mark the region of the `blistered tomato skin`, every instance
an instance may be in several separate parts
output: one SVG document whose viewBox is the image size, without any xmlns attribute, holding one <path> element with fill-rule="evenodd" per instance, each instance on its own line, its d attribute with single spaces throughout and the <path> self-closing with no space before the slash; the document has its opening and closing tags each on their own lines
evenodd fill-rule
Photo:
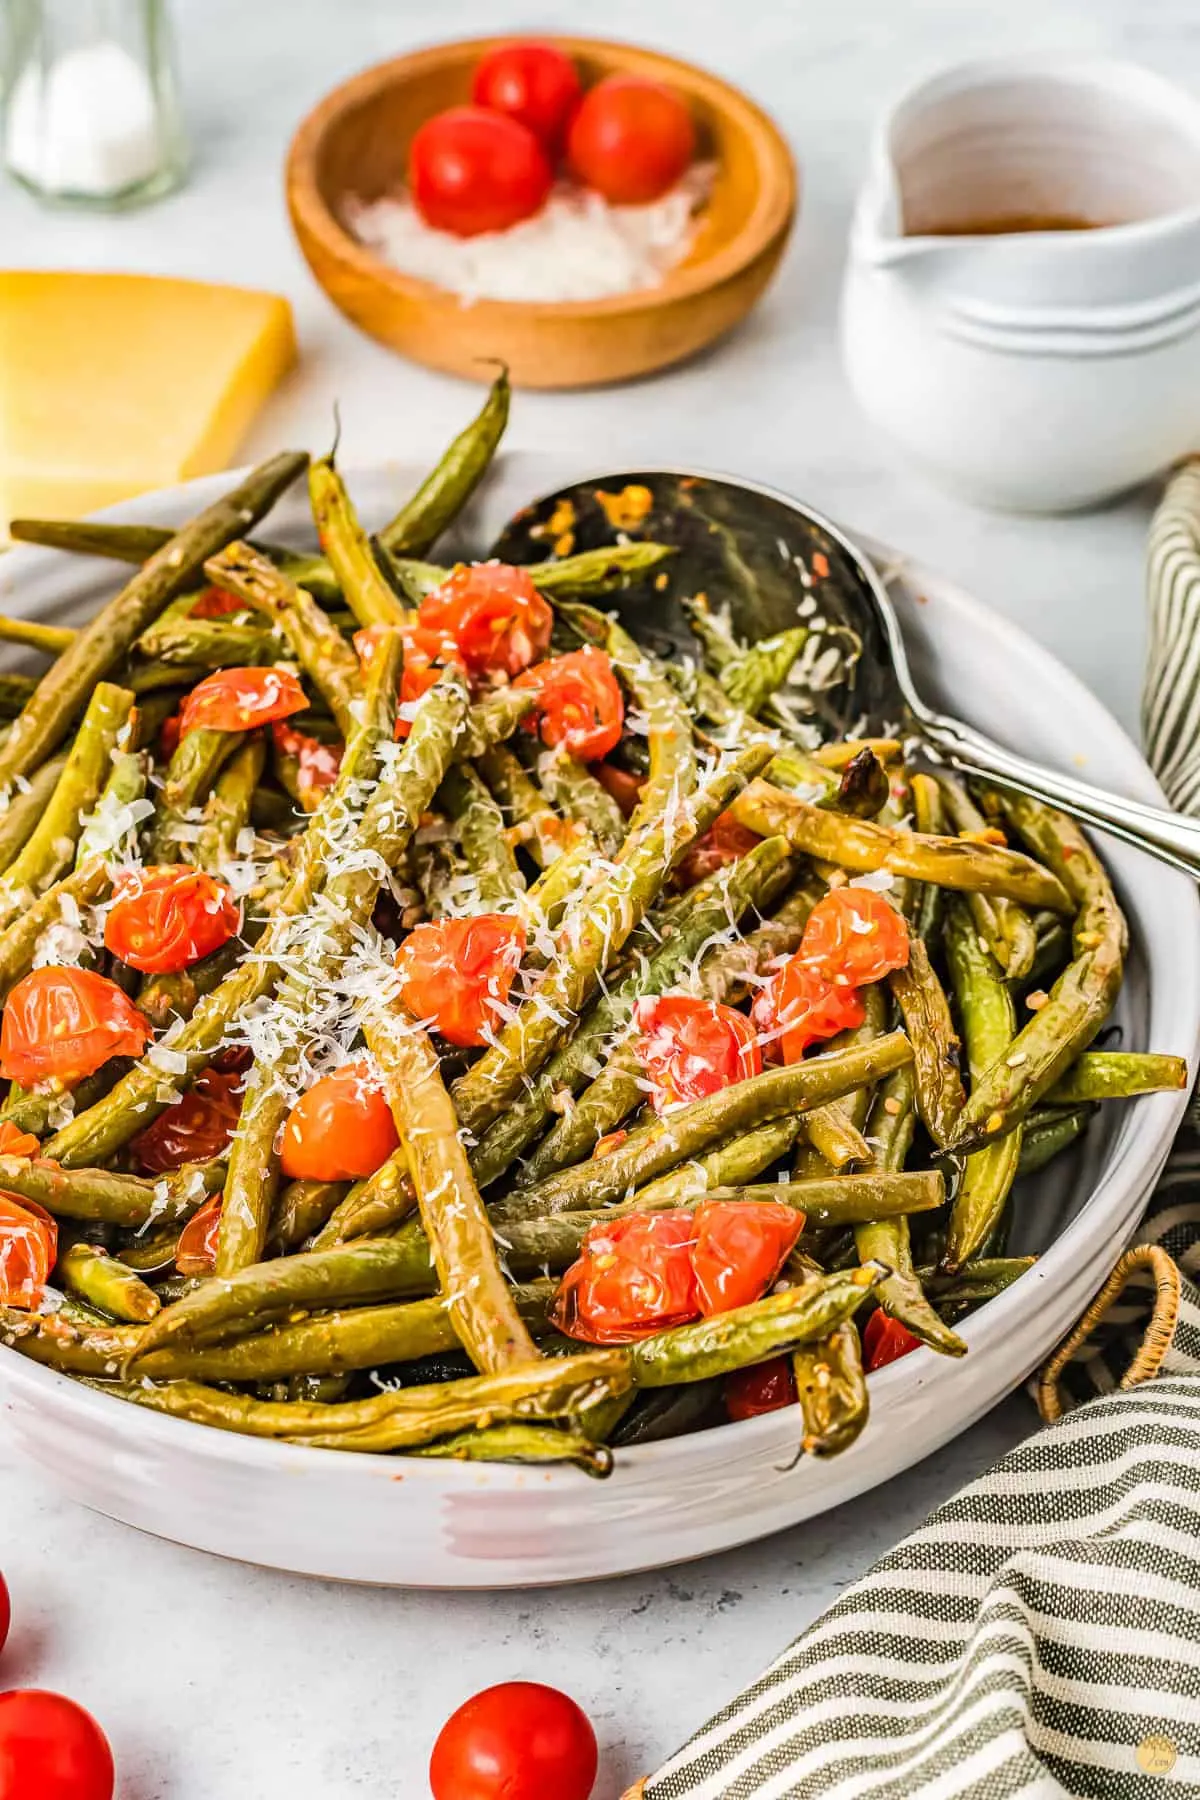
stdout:
<svg viewBox="0 0 1200 1800">
<path fill-rule="evenodd" d="M 786 962 L 755 1000 L 751 1013 L 766 1060 L 791 1065 L 800 1061 L 811 1046 L 864 1023 L 865 1007 L 858 989 L 833 985 L 798 953 Z"/>
<path fill-rule="evenodd" d="M 606 756 L 620 741 L 624 723 L 623 697 L 608 655 L 591 645 L 580 650 L 555 657 L 519 674 L 513 686 L 533 691 L 538 696 L 535 712 L 525 728 L 537 732 L 548 747 L 559 748 L 582 762 L 594 762 Z"/>
<path fill-rule="evenodd" d="M 733 1372 L 725 1379 L 725 1403 L 728 1416 L 734 1422 L 759 1416 L 797 1404 L 798 1397 L 793 1368 L 790 1357 L 780 1356 L 759 1364 Z"/>
<path fill-rule="evenodd" d="M 37 1203 L 0 1190 L 0 1303 L 25 1310 L 32 1309 L 39 1304 L 57 1254 L 58 1229 L 55 1219 Z"/>
<path fill-rule="evenodd" d="M 628 1215 L 594 1225 L 585 1238 L 579 1259 L 564 1275 L 551 1317 L 562 1332 L 582 1341 L 600 1345 L 628 1343 L 700 1316 L 690 1255 L 696 1232 L 690 1212 L 674 1210 L 657 1213 Z"/>
<path fill-rule="evenodd" d="M 463 1048 L 481 1046 L 500 1028 L 508 998 L 525 949 L 526 933 L 523 922 L 507 914 L 483 914 L 470 918 L 452 918 L 419 924 L 409 933 L 396 956 L 396 967 L 401 977 L 400 997 L 406 1009 L 416 1018 L 429 1024 L 447 1043 Z"/>
<path fill-rule="evenodd" d="M 878 1308 L 870 1315 L 862 1334 L 864 1366 L 867 1372 L 872 1372 L 919 1349 L 922 1342 L 897 1320 Z"/>
<path fill-rule="evenodd" d="M 289 670 L 273 667 L 244 667 L 218 670 L 198 683 L 183 700 L 179 714 L 180 737 L 200 728 L 233 732 L 246 731 L 281 720 L 308 708 L 309 702 L 296 676 Z"/>
<path fill-rule="evenodd" d="M 374 1174 L 398 1147 L 399 1139 L 387 1098 L 373 1070 L 366 1063 L 354 1061 L 316 1082 L 292 1108 L 285 1124 L 281 1152 L 281 1166 L 285 1177 L 326 1182 L 355 1180 Z"/>
<path fill-rule="evenodd" d="M 761 1073 L 762 1060 L 754 1027 L 744 1015 L 723 1004 L 684 995 L 665 995 L 638 1001 L 634 1016 L 638 1033 L 637 1048 L 646 1075 L 651 1084 L 650 1097 L 656 1111 L 700 1099 Z"/>
<path fill-rule="evenodd" d="M 418 624 L 426 631 L 452 640 L 469 674 L 476 676 L 502 674 L 512 679 L 544 655 L 549 646 L 553 622 L 552 610 L 523 568 L 496 562 L 457 566 L 438 588 L 424 598 L 418 610 Z"/>
<path fill-rule="evenodd" d="M 91 971 L 75 968 L 45 967 L 27 974 L 9 993 L 0 1025 L 0 1074 L 26 1088 L 54 1078 L 71 1088 L 115 1055 L 139 1057 L 154 1032 L 149 1022 L 115 983 Z"/>
<path fill-rule="evenodd" d="M 775 1282 L 803 1227 L 804 1215 L 780 1202 L 703 1202 L 694 1213 L 696 1239 L 691 1253 L 700 1315 L 709 1317 L 759 1300 Z"/>
<path fill-rule="evenodd" d="M 805 925 L 798 956 L 831 985 L 847 988 L 859 987 L 881 980 L 887 973 L 906 966 L 909 958 L 909 936 L 906 921 L 884 895 L 870 889 L 850 884 L 831 890 L 818 902 Z"/>
<path fill-rule="evenodd" d="M 190 1162 L 207 1162 L 225 1154 L 239 1122 L 245 1074 L 238 1070 L 222 1071 L 211 1067 L 202 1073 L 188 1090 L 130 1142 L 130 1149 L 140 1171 L 151 1174 L 169 1173 Z"/>
<path fill-rule="evenodd" d="M 220 1195 L 213 1195 L 193 1216 L 183 1228 L 177 1246 L 175 1260 L 177 1273 L 187 1276 L 208 1275 L 215 1267 L 218 1249 L 222 1200 Z"/>
<path fill-rule="evenodd" d="M 105 947 L 129 966 L 143 973 L 155 974 L 180 972 L 223 946 L 239 930 L 242 914 L 229 889 L 210 875 L 185 864 L 150 867 L 119 876 L 105 926 Z"/>
</svg>

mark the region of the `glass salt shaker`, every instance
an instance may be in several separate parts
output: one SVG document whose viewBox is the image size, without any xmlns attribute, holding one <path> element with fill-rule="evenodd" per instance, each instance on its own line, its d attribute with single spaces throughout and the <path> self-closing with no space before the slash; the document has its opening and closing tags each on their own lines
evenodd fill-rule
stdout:
<svg viewBox="0 0 1200 1800">
<path fill-rule="evenodd" d="M 180 182 L 186 167 L 186 148 L 175 77 L 171 31 L 162 0 L 10 0 L 4 141 L 4 166 L 27 189 L 45 201 L 107 210 L 137 205 L 167 193 Z"/>
</svg>

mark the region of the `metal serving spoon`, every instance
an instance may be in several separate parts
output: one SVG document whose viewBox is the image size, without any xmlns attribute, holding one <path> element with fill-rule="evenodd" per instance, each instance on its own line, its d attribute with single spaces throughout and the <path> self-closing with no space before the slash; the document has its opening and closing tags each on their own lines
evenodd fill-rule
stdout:
<svg viewBox="0 0 1200 1800">
<path fill-rule="evenodd" d="M 696 655 L 697 646 L 677 599 L 704 593 L 714 608 L 726 609 L 735 634 L 753 639 L 805 622 L 814 631 L 806 665 L 818 680 L 812 708 L 825 729 L 845 735 L 913 730 L 929 751 L 959 769 L 1033 796 L 1200 879 L 1200 821 L 1109 792 L 1011 752 L 963 722 L 931 707 L 917 691 L 897 617 L 884 583 L 869 557 L 823 516 L 772 490 L 715 476 L 658 470 L 606 473 L 560 490 L 523 509 L 500 534 L 492 553 L 509 562 L 527 562 L 635 537 L 671 543 L 678 553 L 646 582 L 618 596 L 615 602 L 651 647 L 671 658 Z"/>
</svg>

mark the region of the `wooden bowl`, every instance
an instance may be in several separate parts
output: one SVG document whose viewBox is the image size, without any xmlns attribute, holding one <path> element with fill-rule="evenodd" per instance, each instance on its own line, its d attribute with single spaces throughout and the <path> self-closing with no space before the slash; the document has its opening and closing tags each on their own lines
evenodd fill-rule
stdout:
<svg viewBox="0 0 1200 1800">
<path fill-rule="evenodd" d="M 388 267 L 358 241 L 341 220 L 348 199 L 373 200 L 403 187 L 410 138 L 431 115 L 468 99 L 471 75 L 482 54 L 509 39 L 487 38 L 434 47 L 372 67 L 332 92 L 304 120 L 292 141 L 287 164 L 287 195 L 292 223 L 311 269 L 334 303 L 363 330 L 416 360 L 476 380 L 491 379 L 483 359 L 503 359 L 516 386 L 552 388 L 598 384 L 639 376 L 689 356 L 739 323 L 765 289 L 785 246 L 796 207 L 797 173 L 788 147 L 771 120 L 743 94 L 707 72 L 655 52 L 598 40 L 563 37 L 552 40 L 576 60 L 586 86 L 610 72 L 634 73 L 666 82 L 687 99 L 698 126 L 702 154 L 718 164 L 715 185 L 687 259 L 654 288 L 596 300 L 551 303 L 481 300 L 468 304 L 444 288 Z"/>
</svg>

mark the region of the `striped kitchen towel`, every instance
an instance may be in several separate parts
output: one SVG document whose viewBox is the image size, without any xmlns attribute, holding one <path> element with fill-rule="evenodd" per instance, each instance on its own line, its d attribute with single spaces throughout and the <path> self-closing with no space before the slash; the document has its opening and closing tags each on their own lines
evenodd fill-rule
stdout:
<svg viewBox="0 0 1200 1800">
<path fill-rule="evenodd" d="M 933 1514 L 627 1800 L 1155 1800 L 1200 1795 L 1200 1289 L 1200 1133 L 1193 1122 L 1184 1128 L 1133 1246 L 1038 1385 L 1043 1416 L 1054 1420 Z M 1200 813 L 1200 461 L 1176 472 L 1155 517 L 1149 552 L 1150 645 L 1144 730 L 1148 756 L 1177 807 Z"/>
</svg>

